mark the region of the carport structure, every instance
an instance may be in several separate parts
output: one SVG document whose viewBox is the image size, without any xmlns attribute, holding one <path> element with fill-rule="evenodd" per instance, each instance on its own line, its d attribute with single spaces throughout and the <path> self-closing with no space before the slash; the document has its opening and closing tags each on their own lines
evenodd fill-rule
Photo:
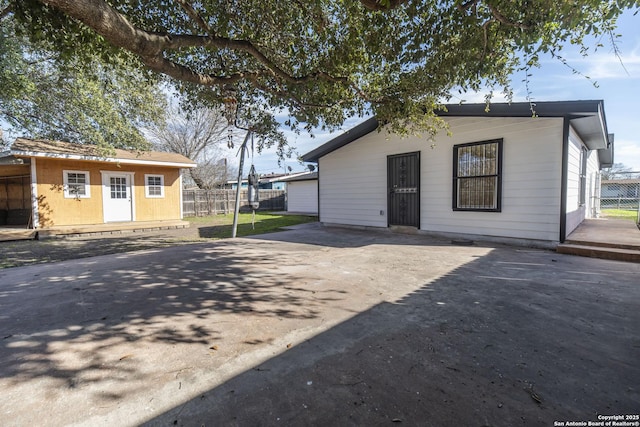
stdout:
<svg viewBox="0 0 640 427">
<path fill-rule="evenodd" d="M 25 238 L 33 238 L 35 231 L 30 229 L 32 225 L 31 191 L 30 180 L 30 166 L 28 160 L 26 161 L 12 157 L 0 157 L 0 186 L 0 240 L 11 240 Z"/>
</svg>

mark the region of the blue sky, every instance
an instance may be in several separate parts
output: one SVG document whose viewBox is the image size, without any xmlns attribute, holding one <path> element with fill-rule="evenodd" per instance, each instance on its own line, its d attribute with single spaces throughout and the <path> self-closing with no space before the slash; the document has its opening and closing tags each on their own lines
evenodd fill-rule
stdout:
<svg viewBox="0 0 640 427">
<path fill-rule="evenodd" d="M 615 55 L 608 40 L 602 40 L 603 47 L 585 58 L 581 57 L 576 49 L 564 48 L 564 54 L 569 63 L 584 75 L 573 74 L 571 70 L 553 58 L 541 59 L 541 68 L 534 69 L 529 84 L 533 102 L 572 100 L 603 99 L 609 132 L 615 134 L 615 163 L 622 163 L 636 171 L 640 171 L 640 14 L 634 16 L 629 10 L 619 18 L 617 31 L 623 36 L 617 41 L 624 67 Z M 303 170 L 304 166 L 297 161 L 295 155 L 278 166 L 277 157 L 273 150 L 267 150 L 260 155 L 254 155 L 254 163 L 258 173 L 283 172 L 289 166 L 295 171 Z M 340 130 L 332 133 L 314 132 L 315 138 L 310 138 L 305 134 L 299 136 L 287 134 L 290 143 L 299 155 L 306 153 L 339 134 Z M 514 101 L 527 101 L 523 75 L 513 75 Z M 468 94 L 464 97 L 466 102 L 484 102 L 484 93 Z M 365 118 L 349 120 L 341 129 L 349 129 Z M 494 102 L 502 102 L 501 98 L 494 98 Z M 594 87 L 593 81 L 598 82 L 598 88 Z M 245 176 L 249 165 L 245 163 Z M 229 156 L 237 155 L 234 150 Z M 583 76 L 589 76 L 591 81 Z"/>
</svg>

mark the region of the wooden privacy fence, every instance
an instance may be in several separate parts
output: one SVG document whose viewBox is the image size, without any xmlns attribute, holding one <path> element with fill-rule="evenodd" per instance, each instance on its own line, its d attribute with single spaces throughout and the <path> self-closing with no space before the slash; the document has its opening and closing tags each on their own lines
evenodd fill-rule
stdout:
<svg viewBox="0 0 640 427">
<path fill-rule="evenodd" d="M 183 190 L 183 214 L 185 217 L 194 216 L 205 216 L 210 215 L 232 213 L 234 209 L 236 190 L 227 189 L 205 190 L 198 189 L 194 190 Z M 274 211 L 281 211 L 286 210 L 285 203 L 285 190 L 259 190 L 259 210 Z M 248 200 L 248 190 L 242 189 L 240 193 L 240 207 L 241 211 L 247 211 L 251 209 Z"/>
</svg>

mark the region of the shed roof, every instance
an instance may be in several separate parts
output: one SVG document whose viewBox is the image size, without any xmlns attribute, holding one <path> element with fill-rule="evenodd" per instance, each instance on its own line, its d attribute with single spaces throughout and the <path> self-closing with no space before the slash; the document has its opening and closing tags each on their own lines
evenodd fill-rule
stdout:
<svg viewBox="0 0 640 427">
<path fill-rule="evenodd" d="M 289 182 L 304 181 L 317 180 L 318 178 L 318 173 L 317 171 L 315 172 L 305 172 L 293 175 L 280 179 L 281 182 Z"/>
<path fill-rule="evenodd" d="M 604 150 L 601 160 L 613 162 L 613 136 L 608 134 L 603 102 L 602 100 L 585 100 L 581 101 L 560 101 L 531 103 L 527 102 L 513 103 L 498 103 L 490 104 L 488 112 L 486 103 L 464 104 L 450 104 L 443 106 L 446 108 L 435 112 L 441 117 L 533 117 L 532 108 L 537 117 L 566 117 L 583 140 L 590 149 Z M 326 143 L 302 156 L 302 160 L 306 162 L 317 162 L 319 158 L 324 156 L 377 129 L 379 124 L 376 118 L 372 117 Z M 610 155 L 606 151 L 610 150 Z"/>
<path fill-rule="evenodd" d="M 138 151 L 115 149 L 115 156 L 104 156 L 95 145 L 87 145 L 41 139 L 35 140 L 24 138 L 18 138 L 12 145 L 8 154 L 15 157 L 42 158 L 50 158 L 106 162 L 112 162 L 124 164 L 150 165 L 181 168 L 193 168 L 197 166 L 195 162 L 180 154 L 154 151 Z"/>
</svg>

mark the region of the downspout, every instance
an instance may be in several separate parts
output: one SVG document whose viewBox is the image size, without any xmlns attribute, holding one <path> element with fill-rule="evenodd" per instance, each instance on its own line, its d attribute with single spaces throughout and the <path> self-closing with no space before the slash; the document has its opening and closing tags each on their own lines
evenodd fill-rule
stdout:
<svg viewBox="0 0 640 427">
<path fill-rule="evenodd" d="M 179 190 L 180 206 L 180 210 L 179 215 L 180 213 L 180 219 L 183 220 L 184 218 L 183 206 L 184 202 L 183 197 L 183 171 L 185 171 L 185 169 L 180 169 L 179 172 L 179 180 L 178 178 L 179 184 Z"/>
<path fill-rule="evenodd" d="M 560 216 L 559 239 L 560 243 L 564 243 L 566 239 L 566 215 L 567 207 L 568 177 L 568 166 L 569 144 L 570 124 L 570 120 L 569 116 L 564 116 L 563 123 L 563 135 L 562 158 L 561 187 L 560 212 Z"/>
<path fill-rule="evenodd" d="M 318 157 L 317 168 L 318 172 L 317 183 L 317 197 L 318 215 L 318 222 L 322 223 L 321 222 L 320 215 L 320 160 Z"/>
<path fill-rule="evenodd" d="M 33 219 L 32 228 L 36 229 L 40 227 L 39 220 L 38 204 L 37 181 L 36 163 L 36 159 L 37 158 L 33 157 L 29 159 L 31 164 L 31 194 L 32 216 Z"/>
</svg>

